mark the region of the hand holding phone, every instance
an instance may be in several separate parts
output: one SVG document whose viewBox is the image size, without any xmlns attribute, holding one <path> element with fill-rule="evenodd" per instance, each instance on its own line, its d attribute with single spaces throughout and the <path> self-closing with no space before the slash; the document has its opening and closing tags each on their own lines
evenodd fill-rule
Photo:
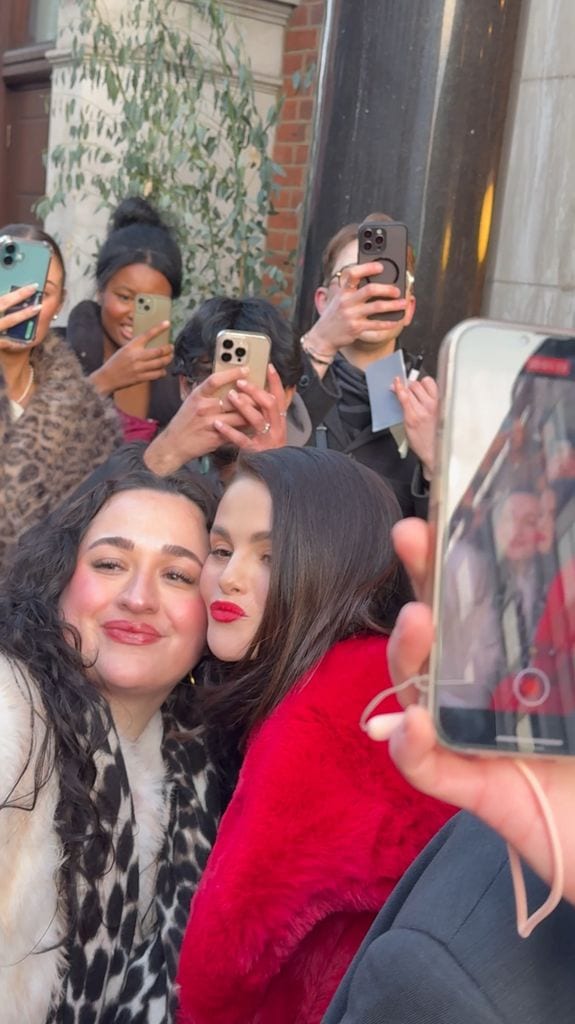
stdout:
<svg viewBox="0 0 575 1024">
<path fill-rule="evenodd" d="M 406 225 L 398 222 L 363 221 L 358 230 L 358 264 L 378 262 L 382 268 L 378 274 L 369 276 L 367 282 L 392 285 L 399 289 L 399 297 L 404 299 L 406 294 L 406 279 L 408 238 Z M 400 310 L 373 314 L 370 319 L 397 321 L 402 319 L 405 313 Z"/>
<path fill-rule="evenodd" d="M 0 299 L 4 299 L 1 312 L 8 312 L 2 331 L 8 338 L 17 343 L 27 345 L 35 340 L 38 314 L 52 256 L 50 248 L 47 242 L 16 238 L 5 234 L 0 239 Z M 29 287 L 29 292 L 22 291 L 23 287 Z M 17 316 L 21 312 L 29 315 Z"/>
<path fill-rule="evenodd" d="M 162 326 L 165 328 L 160 332 L 156 332 L 147 343 L 148 348 L 164 347 L 171 343 L 169 322 L 171 317 L 171 299 L 167 296 L 155 294 L 140 293 L 135 296 L 135 302 L 133 324 L 133 331 L 134 339 L 148 332 L 153 328 Z"/>
<path fill-rule="evenodd" d="M 474 814 L 501 835 L 548 885 L 553 881 L 553 862 L 547 830 L 523 777 L 511 758 L 464 755 L 440 745 L 429 710 L 416 704 L 420 693 L 414 687 L 397 694 L 408 711 L 402 715 L 379 713 L 367 733 L 374 739 L 389 742 L 390 755 L 405 778 L 418 790 Z M 573 823 L 572 796 L 575 789 L 575 758 L 529 760 L 530 768 L 547 794 L 555 821 L 564 861 L 564 897 L 575 904 L 575 827 Z M 431 608 L 420 601 L 404 608 L 389 640 L 388 657 L 391 676 L 396 686 L 416 677 L 426 676 L 434 629 Z M 419 599 L 428 590 L 433 572 L 433 528 L 421 520 L 409 519 L 397 523 L 393 531 L 394 547 L 410 576 Z"/>
<path fill-rule="evenodd" d="M 271 339 L 266 335 L 253 332 L 244 332 L 229 330 L 223 330 L 217 333 L 213 367 L 214 373 L 235 368 L 249 370 L 249 381 L 258 388 L 264 389 L 266 384 L 268 365 L 271 347 Z M 233 385 L 223 387 L 220 391 L 219 398 L 225 398 Z"/>
<path fill-rule="evenodd" d="M 575 520 L 575 479 L 567 474 L 557 480 L 551 454 L 562 444 L 575 445 L 575 338 L 564 333 L 478 321 L 467 321 L 450 332 L 439 355 L 443 426 L 438 451 L 439 473 L 434 482 L 431 501 L 437 537 L 433 600 L 436 635 L 430 667 L 432 712 L 440 741 L 453 749 L 471 752 L 560 757 L 575 756 L 575 560 L 572 525 Z M 470 398 L 470 382 L 481 401 Z"/>
</svg>

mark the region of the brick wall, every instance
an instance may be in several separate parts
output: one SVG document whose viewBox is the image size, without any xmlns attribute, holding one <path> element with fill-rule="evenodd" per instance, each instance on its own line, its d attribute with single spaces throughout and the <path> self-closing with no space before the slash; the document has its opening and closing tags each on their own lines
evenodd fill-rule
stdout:
<svg viewBox="0 0 575 1024">
<path fill-rule="evenodd" d="M 286 97 L 276 132 L 273 160 L 284 169 L 285 175 L 277 178 L 280 189 L 274 201 L 276 213 L 269 218 L 268 251 L 270 262 L 282 267 L 288 278 L 290 299 L 296 251 L 298 247 L 310 148 L 316 77 L 325 5 L 325 0 L 302 0 L 294 12 L 286 29 L 283 65 L 283 90 Z M 307 86 L 294 87 L 293 77 L 296 72 L 304 78 L 311 67 L 315 68 L 313 79 Z"/>
</svg>

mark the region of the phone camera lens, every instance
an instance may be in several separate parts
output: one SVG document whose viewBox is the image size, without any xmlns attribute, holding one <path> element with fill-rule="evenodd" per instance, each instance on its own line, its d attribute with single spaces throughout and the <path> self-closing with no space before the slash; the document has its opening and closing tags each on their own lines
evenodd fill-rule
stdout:
<svg viewBox="0 0 575 1024">
<path fill-rule="evenodd" d="M 11 255 L 6 254 L 3 258 L 3 264 L 5 267 L 9 267 L 13 265 L 14 259 L 15 258 Z"/>
<path fill-rule="evenodd" d="M 367 239 L 371 239 L 373 234 L 372 230 L 370 228 L 366 228 L 364 231 L 364 238 Z"/>
<path fill-rule="evenodd" d="M 226 351 L 227 352 L 223 352 L 221 357 L 222 361 L 222 362 L 227 363 L 231 361 L 232 357 L 230 352 Z"/>
<path fill-rule="evenodd" d="M 375 239 L 376 245 L 381 247 L 381 246 L 385 244 L 385 238 L 383 234 L 382 233 L 378 233 Z"/>
<path fill-rule="evenodd" d="M 364 250 L 369 252 L 372 248 L 372 242 L 368 240 L 365 240 L 364 245 Z"/>
<path fill-rule="evenodd" d="M 239 359 L 243 358 L 246 354 L 246 349 L 240 346 L 236 350 L 236 355 L 238 359 Z"/>
<path fill-rule="evenodd" d="M 13 255 L 16 251 L 16 247 L 15 243 L 7 243 L 5 247 L 5 252 L 10 255 Z"/>
<path fill-rule="evenodd" d="M 228 351 L 232 349 L 233 347 L 233 341 L 230 339 L 225 339 L 223 342 L 223 348 Z"/>
</svg>

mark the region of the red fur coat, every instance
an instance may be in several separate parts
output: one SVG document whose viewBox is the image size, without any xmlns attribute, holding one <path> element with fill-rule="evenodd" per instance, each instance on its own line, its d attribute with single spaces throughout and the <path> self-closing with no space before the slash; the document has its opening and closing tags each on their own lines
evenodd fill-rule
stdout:
<svg viewBox="0 0 575 1024">
<path fill-rule="evenodd" d="M 416 792 L 403 780 L 388 755 L 387 744 L 373 743 L 359 728 L 360 715 L 370 699 L 390 684 L 386 657 L 387 639 L 379 637 L 351 639 L 334 646 L 304 684 L 295 688 L 251 737 L 235 793 L 225 814 L 205 872 L 193 902 L 180 960 L 181 1007 L 180 1024 L 315 1024 L 319 1022 L 339 982 L 379 909 L 414 858 L 454 811 Z M 399 710 L 393 695 L 384 706 L 386 711 Z"/>
</svg>

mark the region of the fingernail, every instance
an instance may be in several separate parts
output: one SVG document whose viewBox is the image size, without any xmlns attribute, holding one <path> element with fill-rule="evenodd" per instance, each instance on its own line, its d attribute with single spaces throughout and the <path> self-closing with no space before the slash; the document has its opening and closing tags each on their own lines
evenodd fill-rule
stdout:
<svg viewBox="0 0 575 1024">
<path fill-rule="evenodd" d="M 270 363 L 268 367 L 268 368 L 272 374 L 277 374 L 277 372 L 274 366 Z"/>
<path fill-rule="evenodd" d="M 238 394 L 236 390 L 234 389 L 230 389 L 229 394 L 229 396 L 237 398 L 238 396 Z"/>
<path fill-rule="evenodd" d="M 380 742 L 387 741 L 398 726 L 402 724 L 404 717 L 404 712 L 398 712 L 381 715 L 377 715 L 373 717 L 366 723 L 365 730 L 372 740 Z"/>
<path fill-rule="evenodd" d="M 248 381 L 240 379 L 236 383 L 238 387 L 243 387 L 247 386 Z"/>
<path fill-rule="evenodd" d="M 213 422 L 213 426 L 216 428 L 220 428 L 222 425 L 222 421 L 218 419 L 215 419 Z"/>
<path fill-rule="evenodd" d="M 243 367 L 242 366 L 241 371 L 244 376 L 248 376 L 249 374 L 249 368 L 245 367 Z"/>
</svg>

